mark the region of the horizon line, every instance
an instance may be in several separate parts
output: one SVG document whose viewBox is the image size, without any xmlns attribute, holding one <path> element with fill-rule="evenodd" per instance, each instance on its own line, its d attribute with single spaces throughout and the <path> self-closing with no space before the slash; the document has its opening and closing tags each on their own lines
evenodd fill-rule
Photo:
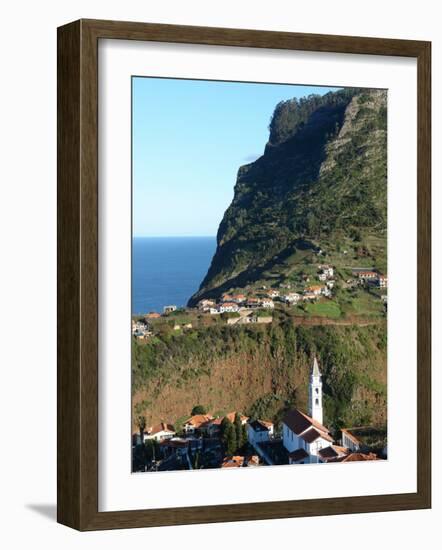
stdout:
<svg viewBox="0 0 442 550">
<path fill-rule="evenodd" d="M 132 235 L 132 238 L 210 238 L 216 238 L 216 235 Z"/>
</svg>

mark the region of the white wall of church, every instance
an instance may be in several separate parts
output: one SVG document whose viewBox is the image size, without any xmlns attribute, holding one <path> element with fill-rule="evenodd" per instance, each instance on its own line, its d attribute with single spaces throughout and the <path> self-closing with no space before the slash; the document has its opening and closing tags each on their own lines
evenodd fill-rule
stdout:
<svg viewBox="0 0 442 550">
<path fill-rule="evenodd" d="M 283 444 L 289 453 L 296 450 L 300 448 L 305 448 L 305 442 L 294 433 L 287 425 L 283 424 Z"/>
</svg>

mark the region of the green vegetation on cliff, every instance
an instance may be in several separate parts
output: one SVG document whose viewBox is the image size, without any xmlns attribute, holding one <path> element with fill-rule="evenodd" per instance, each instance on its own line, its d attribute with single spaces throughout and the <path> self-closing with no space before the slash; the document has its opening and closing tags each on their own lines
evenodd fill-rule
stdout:
<svg viewBox="0 0 442 550">
<path fill-rule="evenodd" d="M 323 373 L 325 408 L 325 421 L 332 427 L 370 423 L 381 424 L 386 421 L 386 329 L 384 322 L 366 326 L 296 326 L 289 320 L 267 326 L 213 326 L 180 334 L 161 335 L 147 345 L 133 344 L 133 378 L 134 412 L 145 415 L 149 424 L 159 421 L 174 422 L 190 412 L 197 402 L 210 412 L 237 410 L 254 417 L 266 418 L 278 421 L 289 406 L 297 406 L 306 411 L 308 378 L 313 352 L 319 357 Z"/>
<path fill-rule="evenodd" d="M 372 267 L 382 272 L 386 271 L 387 187 L 386 128 L 387 91 L 375 90 L 346 89 L 321 96 L 310 96 L 304 99 L 282 102 L 276 108 L 270 123 L 270 136 L 263 157 L 239 169 L 233 200 L 220 223 L 217 238 L 217 249 L 207 274 L 198 291 L 188 302 L 193 306 L 200 298 L 211 297 L 218 298 L 224 292 L 236 289 L 253 289 L 262 284 L 274 286 L 298 280 L 302 273 L 314 272 L 315 264 L 326 261 L 345 271 L 354 266 Z"/>
</svg>

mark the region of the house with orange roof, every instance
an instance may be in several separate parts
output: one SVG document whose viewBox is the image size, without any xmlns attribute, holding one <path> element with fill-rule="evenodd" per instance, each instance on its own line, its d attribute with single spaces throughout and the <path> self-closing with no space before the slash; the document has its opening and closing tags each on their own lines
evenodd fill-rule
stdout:
<svg viewBox="0 0 442 550">
<path fill-rule="evenodd" d="M 386 275 L 379 274 L 377 281 L 378 287 L 381 288 L 386 288 L 388 285 L 388 279 Z"/>
<path fill-rule="evenodd" d="M 183 427 L 183 431 L 187 434 L 192 434 L 199 430 L 206 430 L 213 418 L 211 415 L 203 414 L 197 414 L 199 415 L 194 415 L 190 417 L 184 422 Z"/>
<path fill-rule="evenodd" d="M 219 305 L 218 309 L 220 313 L 234 313 L 239 311 L 239 307 L 237 303 L 231 301 L 229 302 L 224 302 Z"/>
<path fill-rule="evenodd" d="M 222 422 L 226 417 L 233 425 L 237 412 L 233 411 L 223 416 L 218 417 L 208 422 L 207 427 L 208 434 L 212 436 L 215 435 L 219 432 Z M 245 416 L 240 413 L 238 413 L 240 417 L 241 424 L 244 425 L 246 424 L 249 418 Z"/>
<path fill-rule="evenodd" d="M 246 307 L 251 308 L 256 308 L 260 307 L 261 303 L 261 300 L 255 297 L 249 297 L 246 302 Z"/>
<path fill-rule="evenodd" d="M 336 462 L 341 461 L 350 454 L 350 450 L 347 447 L 335 445 L 334 444 L 327 447 L 325 447 L 318 452 L 319 457 L 319 461 L 323 463 Z"/>
<path fill-rule="evenodd" d="M 260 464 L 260 460 L 258 455 L 252 455 L 246 459 L 246 465 L 249 467 L 259 466 Z"/>
<path fill-rule="evenodd" d="M 231 301 L 238 304 L 241 304 L 245 302 L 247 298 L 246 297 L 244 294 L 235 294 L 231 296 Z"/>
<path fill-rule="evenodd" d="M 207 312 L 211 310 L 210 309 L 215 307 L 217 303 L 213 300 L 209 299 L 203 299 L 198 302 L 197 306 L 199 310 L 203 312 Z"/>
<path fill-rule="evenodd" d="M 143 440 L 144 442 L 148 440 L 155 440 L 159 442 L 174 437 L 176 433 L 174 427 L 170 424 L 162 422 L 154 426 L 150 426 L 144 433 Z"/>
<path fill-rule="evenodd" d="M 145 315 L 146 320 L 147 319 L 156 319 L 161 318 L 161 314 L 157 312 L 150 312 Z"/>
<path fill-rule="evenodd" d="M 276 289 L 269 289 L 265 294 L 270 298 L 275 298 L 279 297 L 279 291 Z"/>
<path fill-rule="evenodd" d="M 312 285 L 310 286 L 305 288 L 305 294 L 310 293 L 314 294 L 316 296 L 320 296 L 323 291 L 323 288 L 325 288 L 321 285 Z"/>
<path fill-rule="evenodd" d="M 361 280 L 365 281 L 376 280 L 378 277 L 378 273 L 370 270 L 364 271 L 363 272 L 362 270 L 357 272 L 358 278 Z"/>
<path fill-rule="evenodd" d="M 268 298 L 263 298 L 261 301 L 261 305 L 263 308 L 272 309 L 274 308 L 274 303 L 272 299 Z"/>
<path fill-rule="evenodd" d="M 243 467 L 245 464 L 245 457 L 243 456 L 233 456 L 231 457 L 225 457 L 221 465 L 221 468 L 232 468 Z"/>
</svg>

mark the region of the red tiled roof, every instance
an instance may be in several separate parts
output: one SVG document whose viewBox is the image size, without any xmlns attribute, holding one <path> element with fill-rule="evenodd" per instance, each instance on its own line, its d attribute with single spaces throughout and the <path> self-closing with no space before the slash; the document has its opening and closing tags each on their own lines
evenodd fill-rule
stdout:
<svg viewBox="0 0 442 550">
<path fill-rule="evenodd" d="M 214 419 L 213 418 L 213 417 L 209 415 L 205 415 L 199 414 L 201 415 L 195 415 L 190 417 L 184 424 L 186 425 L 190 425 L 196 428 L 200 427 L 204 424 Z"/>
<path fill-rule="evenodd" d="M 157 425 L 149 428 L 148 433 L 150 435 L 154 435 L 162 431 L 170 432 L 171 433 L 175 433 L 174 427 L 171 424 L 161 423 Z"/>
<path fill-rule="evenodd" d="M 327 440 L 328 441 L 333 441 L 333 440 L 326 432 L 318 430 L 314 428 L 311 428 L 301 435 L 301 438 L 308 443 L 312 443 L 313 442 L 319 438 L 323 438 Z"/>
<path fill-rule="evenodd" d="M 229 421 L 233 423 L 235 419 L 237 412 L 234 411 L 229 413 L 224 417 L 228 418 Z M 240 413 L 240 418 L 241 422 L 246 422 L 248 419 L 249 418 L 245 416 L 241 414 Z"/>
<path fill-rule="evenodd" d="M 331 461 L 343 456 L 347 455 L 349 451 L 346 447 L 343 447 L 335 445 L 331 445 L 331 446 L 323 448 L 324 449 L 319 450 L 319 454 L 322 459 L 326 461 Z"/>
<path fill-rule="evenodd" d="M 227 414 L 223 417 L 221 417 L 215 418 L 209 421 L 209 424 L 215 426 L 221 425 L 222 422 L 224 418 L 226 418 L 232 423 L 234 423 L 236 414 L 238 414 L 234 411 Z M 240 418 L 241 422 L 246 422 L 249 418 L 245 416 L 241 414 L 240 413 Z"/>
<path fill-rule="evenodd" d="M 379 459 L 375 453 L 365 453 L 355 452 L 349 454 L 342 459 L 342 462 L 363 461 L 370 461 L 379 460 Z"/>
<path fill-rule="evenodd" d="M 226 457 L 221 465 L 221 468 L 242 467 L 244 463 L 244 457 L 242 456 L 234 456 L 230 457 Z"/>
<path fill-rule="evenodd" d="M 351 429 L 341 429 L 342 434 L 344 434 L 356 444 L 361 444 L 361 442 L 351 431 Z"/>
<path fill-rule="evenodd" d="M 297 461 L 302 460 L 308 457 L 309 456 L 307 452 L 304 449 L 300 448 L 294 451 L 289 454 L 289 458 L 293 461 Z"/>
<path fill-rule="evenodd" d="M 328 434 L 329 430 L 324 426 L 312 418 L 297 409 L 293 409 L 288 411 L 283 419 L 283 423 L 287 425 L 296 435 L 299 435 L 311 427 L 315 427 L 319 431 Z"/>
<path fill-rule="evenodd" d="M 257 455 L 252 455 L 252 456 L 248 458 L 247 463 L 248 466 L 255 466 L 259 465 L 259 456 Z"/>
</svg>

